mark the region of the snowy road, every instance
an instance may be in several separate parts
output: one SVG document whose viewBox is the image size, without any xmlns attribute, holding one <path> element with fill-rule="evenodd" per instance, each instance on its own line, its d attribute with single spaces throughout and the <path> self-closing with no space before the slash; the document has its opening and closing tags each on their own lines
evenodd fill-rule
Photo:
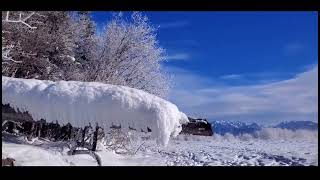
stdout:
<svg viewBox="0 0 320 180">
<path fill-rule="evenodd" d="M 286 140 L 273 141 L 269 140 L 250 140 L 246 141 L 234 139 L 228 140 L 216 139 L 212 137 L 178 136 L 177 138 L 170 141 L 168 147 L 165 148 L 157 146 L 155 142 L 150 140 L 146 142 L 136 155 L 120 155 L 113 152 L 105 150 L 101 145 L 97 153 L 101 158 L 103 166 L 197 166 L 285 166 L 318 165 L 318 141 Z M 84 154 L 71 156 L 67 155 L 68 148 L 65 144 L 59 142 L 55 143 L 36 140 L 30 145 L 21 137 L 7 136 L 2 137 L 2 157 L 10 157 L 16 159 L 16 165 L 31 166 L 41 166 L 45 165 L 54 166 L 97 166 L 96 162 L 91 156 Z"/>
</svg>

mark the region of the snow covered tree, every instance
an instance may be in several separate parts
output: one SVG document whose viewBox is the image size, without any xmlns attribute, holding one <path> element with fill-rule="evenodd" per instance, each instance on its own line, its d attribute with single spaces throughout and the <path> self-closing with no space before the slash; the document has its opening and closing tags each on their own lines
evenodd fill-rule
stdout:
<svg viewBox="0 0 320 180">
<path fill-rule="evenodd" d="M 32 56 L 32 54 L 25 51 L 22 48 L 21 42 L 33 32 L 37 28 L 38 22 L 34 20 L 37 14 L 39 17 L 39 14 L 35 12 L 28 12 L 14 11 L 16 12 L 8 11 L 3 11 L 2 14 L 2 73 L 11 76 L 15 76 L 16 73 L 20 64 L 24 63 L 23 62 L 20 57 Z"/>
<path fill-rule="evenodd" d="M 115 15 L 113 19 L 108 23 L 102 36 L 97 36 L 96 31 L 95 23 L 91 20 L 89 12 L 74 12 L 52 11 L 31 12 L 23 11 L 2 12 L 2 23 L 3 27 L 2 36 L 2 68 L 3 66 L 2 74 L 9 77 L 28 78 L 33 78 L 51 80 L 65 80 L 94 81 L 127 86 L 143 90 L 152 94 L 165 98 L 168 93 L 169 87 L 169 80 L 167 75 L 162 72 L 160 64 L 164 59 L 164 50 L 160 47 L 156 37 L 156 30 L 150 23 L 147 17 L 138 12 L 134 12 L 129 20 L 125 19 L 120 13 Z"/>
<path fill-rule="evenodd" d="M 63 79 L 73 79 L 77 71 L 76 64 L 74 63 L 73 52 L 74 43 L 73 42 L 73 35 L 69 13 L 67 12 L 46 11 L 36 12 L 12 11 L 14 12 L 9 12 L 11 19 L 20 19 L 24 20 L 23 23 L 12 23 L 14 22 L 18 22 L 18 20 L 12 20 L 6 21 L 7 16 L 7 12 L 2 12 L 2 22 L 3 28 L 2 35 L 2 39 L 6 41 L 2 42 L 3 51 L 10 53 L 10 58 L 16 62 L 2 64 L 3 68 L 2 74 L 7 76 L 25 78 L 32 78 L 56 80 Z M 24 16 L 28 17 L 28 14 L 34 14 L 25 20 Z M 9 46 L 14 48 L 9 51 Z"/>
<path fill-rule="evenodd" d="M 90 16 L 90 12 L 84 11 L 80 11 L 78 12 L 74 12 L 72 16 L 73 23 L 72 23 L 74 30 L 73 29 L 74 35 L 74 40 L 75 46 L 74 51 L 76 63 L 79 65 L 79 68 L 82 74 L 81 79 L 82 81 L 86 81 L 89 73 L 93 72 L 92 71 L 93 63 L 92 65 L 93 60 L 97 54 L 97 37 L 95 33 L 96 31 L 96 24 L 92 21 Z"/>
<path fill-rule="evenodd" d="M 165 98 L 169 89 L 168 77 L 161 71 L 160 62 L 164 60 L 164 50 L 160 47 L 156 37 L 156 30 L 150 23 L 147 17 L 138 12 L 134 12 L 131 17 L 131 20 L 126 20 L 121 13 L 114 16 L 113 20 L 106 25 L 104 34 L 102 36 L 100 43 L 100 50 L 98 58 L 95 61 L 94 71 L 92 71 L 90 78 L 91 81 L 98 81 L 113 84 L 127 86 L 143 90 L 152 94 Z"/>
<path fill-rule="evenodd" d="M 54 78 L 66 80 L 78 80 L 77 78 L 80 74 L 77 67 L 77 63 L 75 61 L 75 54 L 73 50 L 76 46 L 74 40 L 75 36 L 73 26 L 69 12 L 64 12 L 48 12 L 48 17 L 46 22 L 48 25 L 45 32 L 44 36 L 47 36 L 47 41 L 50 45 L 47 50 L 49 60 L 58 67 L 59 71 L 58 77 L 51 77 Z"/>
</svg>

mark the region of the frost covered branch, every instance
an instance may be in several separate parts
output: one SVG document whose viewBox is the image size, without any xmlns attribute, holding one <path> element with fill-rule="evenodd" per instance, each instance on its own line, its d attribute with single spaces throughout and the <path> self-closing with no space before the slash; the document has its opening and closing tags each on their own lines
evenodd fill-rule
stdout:
<svg viewBox="0 0 320 180">
<path fill-rule="evenodd" d="M 99 81 L 114 84 L 127 86 L 140 89 L 163 98 L 167 96 L 169 87 L 169 83 L 165 74 L 160 70 L 160 64 L 164 59 L 164 51 L 158 44 L 156 36 L 156 29 L 151 26 L 147 17 L 138 12 L 134 12 L 131 17 L 131 21 L 124 19 L 121 14 L 115 15 L 114 19 L 105 27 L 105 31 L 102 37 L 100 56 L 95 63 L 97 68 L 93 73 L 93 81 Z"/>
<path fill-rule="evenodd" d="M 19 16 L 19 18 L 17 19 L 10 19 L 10 11 L 7 11 L 6 14 L 4 21 L 3 19 L 2 22 L 11 23 L 21 23 L 31 29 L 35 29 L 38 27 L 32 26 L 26 22 L 28 19 L 32 17 L 35 13 L 36 12 L 32 12 L 26 16 L 27 17 L 22 18 L 22 14 L 20 11 Z"/>
</svg>

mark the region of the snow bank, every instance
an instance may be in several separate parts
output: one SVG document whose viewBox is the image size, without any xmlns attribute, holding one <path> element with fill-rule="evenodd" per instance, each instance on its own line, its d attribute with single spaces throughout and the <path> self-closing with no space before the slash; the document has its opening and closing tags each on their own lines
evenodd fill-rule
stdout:
<svg viewBox="0 0 320 180">
<path fill-rule="evenodd" d="M 313 141 L 318 140 L 318 131 L 306 130 L 292 130 L 277 128 L 264 128 L 253 135 L 255 136 L 253 137 L 260 138 L 266 140 L 270 140 L 268 139 L 275 140 L 279 139 L 284 140 L 304 140 Z"/>
<path fill-rule="evenodd" d="M 2 104 L 8 104 L 16 110 L 27 111 L 36 120 L 43 118 L 50 122 L 56 120 L 60 123 L 65 124 L 69 122 L 74 126 L 83 127 L 90 122 L 94 126 L 96 122 L 105 129 L 109 128 L 113 125 L 121 126 L 124 131 L 128 130 L 129 126 L 138 130 L 142 129 L 147 131 L 148 126 L 152 131 L 152 138 L 156 138 L 158 144 L 167 145 L 170 136 L 177 136 L 181 130 L 181 124 L 188 122 L 187 116 L 183 113 L 179 111 L 175 105 L 158 97 L 137 89 L 94 82 L 58 81 L 57 82 L 41 80 L 11 78 L 2 76 Z"/>
<path fill-rule="evenodd" d="M 236 135 L 236 136 L 229 133 L 223 134 L 225 135 L 214 134 L 214 139 L 217 140 L 223 141 L 224 140 L 232 141 L 236 140 L 240 140 L 247 141 L 260 139 L 261 140 L 289 140 L 287 141 L 295 140 L 314 141 L 318 141 L 318 131 L 304 130 L 294 130 L 296 131 L 286 129 L 276 128 L 262 128 L 261 130 L 254 133 L 250 134 L 245 133 L 245 134 Z"/>
</svg>

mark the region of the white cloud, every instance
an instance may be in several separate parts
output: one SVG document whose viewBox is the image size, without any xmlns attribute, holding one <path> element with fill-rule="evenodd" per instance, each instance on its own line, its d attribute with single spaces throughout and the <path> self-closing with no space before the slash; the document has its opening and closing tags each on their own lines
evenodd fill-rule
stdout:
<svg viewBox="0 0 320 180">
<path fill-rule="evenodd" d="M 175 21 L 173 22 L 169 22 L 163 23 L 159 25 L 159 28 L 163 29 L 174 28 L 179 28 L 184 27 L 190 24 L 189 23 L 188 21 Z"/>
<path fill-rule="evenodd" d="M 238 74 L 227 74 L 229 75 L 224 75 L 219 78 L 223 79 L 240 79 L 242 76 Z"/>
<path fill-rule="evenodd" d="M 212 80 L 198 76 L 186 71 L 176 71 L 175 81 L 179 82 L 172 91 L 171 100 L 178 105 L 181 109 L 187 113 L 209 118 L 214 119 L 236 120 L 243 121 L 253 121 L 264 124 L 277 123 L 275 122 L 290 120 L 308 120 L 317 121 L 318 117 L 318 67 L 317 65 L 305 72 L 298 74 L 293 78 L 276 82 L 264 84 L 241 86 L 219 86 Z"/>
<path fill-rule="evenodd" d="M 170 61 L 171 60 L 188 60 L 190 57 L 190 55 L 186 53 L 178 53 L 174 54 L 171 54 L 170 56 L 170 54 L 165 57 L 165 59 Z"/>
<path fill-rule="evenodd" d="M 300 52 L 301 52 L 301 51 L 304 47 L 301 43 L 293 42 L 291 43 L 289 43 L 284 46 L 284 51 L 285 55 L 294 55 Z"/>
</svg>

